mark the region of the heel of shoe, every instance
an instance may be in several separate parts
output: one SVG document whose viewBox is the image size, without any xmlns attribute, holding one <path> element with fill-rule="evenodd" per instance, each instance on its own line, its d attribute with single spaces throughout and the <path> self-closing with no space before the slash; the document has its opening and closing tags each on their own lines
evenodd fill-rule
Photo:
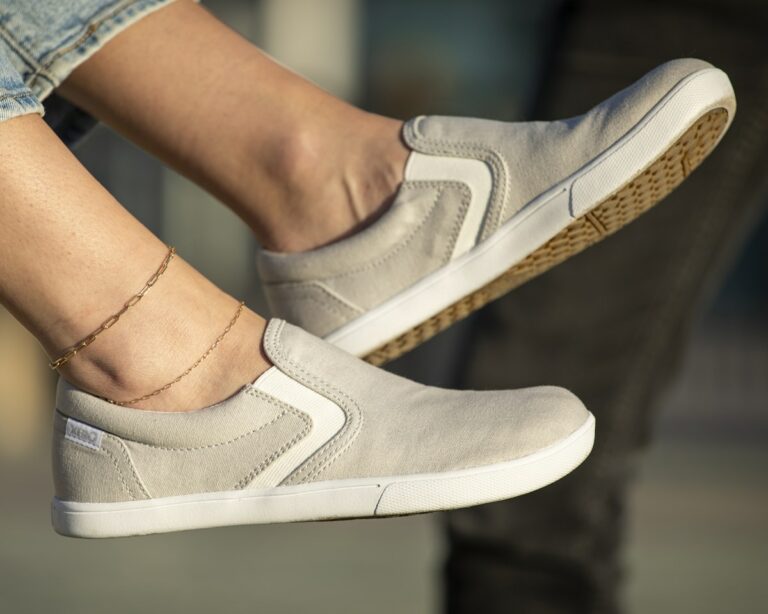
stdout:
<svg viewBox="0 0 768 614">
<path fill-rule="evenodd" d="M 124 444 L 119 438 L 95 427 L 78 421 L 56 411 L 54 421 L 52 453 L 55 498 L 60 501 L 98 503 L 133 501 L 149 498 L 149 493 L 140 478 Z"/>
</svg>

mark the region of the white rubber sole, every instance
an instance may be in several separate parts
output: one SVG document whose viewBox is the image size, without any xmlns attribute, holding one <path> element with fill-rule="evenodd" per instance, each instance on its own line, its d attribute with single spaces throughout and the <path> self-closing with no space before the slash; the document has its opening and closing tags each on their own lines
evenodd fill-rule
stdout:
<svg viewBox="0 0 768 614">
<path fill-rule="evenodd" d="M 694 73 L 679 83 L 663 98 L 626 134 L 609 148 L 576 172 L 533 200 L 503 225 L 490 238 L 375 308 L 326 336 L 326 340 L 357 356 L 364 356 L 419 325 L 444 309 L 481 288 L 518 263 L 625 185 L 666 152 L 673 143 L 702 116 L 716 108 L 726 108 L 731 121 L 735 108 L 734 92 L 728 78 L 720 69 L 711 68 Z"/>
<path fill-rule="evenodd" d="M 54 498 L 52 504 L 52 521 L 55 530 L 62 535 L 89 538 L 117 537 L 236 525 L 403 515 L 465 507 L 515 497 L 543 487 L 568 474 L 587 457 L 594 444 L 595 418 L 590 414 L 584 424 L 568 438 L 532 455 L 513 461 L 453 472 L 319 482 L 306 485 L 278 487 L 253 491 L 239 490 L 105 504 L 68 502 Z"/>
</svg>

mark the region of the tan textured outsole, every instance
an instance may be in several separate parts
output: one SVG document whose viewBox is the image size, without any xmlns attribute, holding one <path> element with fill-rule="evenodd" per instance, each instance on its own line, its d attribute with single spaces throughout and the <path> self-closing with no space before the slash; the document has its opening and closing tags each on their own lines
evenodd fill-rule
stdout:
<svg viewBox="0 0 768 614">
<path fill-rule="evenodd" d="M 363 359 L 375 365 L 382 365 L 413 349 L 443 330 L 494 300 L 620 229 L 659 202 L 684 180 L 712 151 L 728 122 L 728 111 L 722 107 L 706 113 L 694 124 L 662 155 L 637 176 L 601 203 L 579 218 L 531 254 L 483 287 L 473 292 L 422 323 L 366 355 Z"/>
</svg>

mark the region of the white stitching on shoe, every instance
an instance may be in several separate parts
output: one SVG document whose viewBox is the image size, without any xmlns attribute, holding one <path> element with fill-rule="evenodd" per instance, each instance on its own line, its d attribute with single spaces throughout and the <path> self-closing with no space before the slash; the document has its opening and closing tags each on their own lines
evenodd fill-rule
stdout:
<svg viewBox="0 0 768 614">
<path fill-rule="evenodd" d="M 426 211 L 422 219 L 417 226 L 413 228 L 407 236 L 396 244 L 386 253 L 342 273 L 321 279 L 339 279 L 373 269 L 388 261 L 405 249 L 431 217 L 446 188 L 455 188 L 466 193 L 468 189 L 466 185 L 460 182 L 448 181 L 409 181 L 401 186 L 400 191 L 414 190 L 424 188 L 435 188 L 436 192 L 432 203 Z"/>
<path fill-rule="evenodd" d="M 122 452 L 132 473 L 132 475 L 138 486 L 141 493 L 145 495 L 148 500 L 152 498 L 148 490 L 139 475 L 135 465 L 123 441 L 119 438 L 109 433 L 105 433 L 106 438 L 115 442 Z M 109 451 L 103 448 L 113 460 L 113 461 L 117 467 L 116 460 Z M 132 495 L 133 499 L 137 498 Z"/>
<path fill-rule="evenodd" d="M 327 308 L 332 314 L 337 315 L 346 320 L 351 317 L 362 314 L 365 311 L 342 297 L 336 295 L 335 293 L 320 282 L 314 281 L 299 281 L 295 282 L 289 282 L 267 283 L 265 285 L 278 290 L 285 289 L 289 290 L 294 298 L 299 297 L 299 294 L 303 292 L 303 298 L 311 300 L 323 307 Z M 332 300 L 326 301 L 309 291 L 315 288 Z M 343 308 L 349 310 L 344 312 Z"/>
<path fill-rule="evenodd" d="M 189 452 L 219 447 L 231 444 L 243 438 L 254 434 L 272 425 L 288 413 L 292 413 L 301 418 L 303 413 L 296 409 L 255 389 L 247 388 L 243 391 L 247 394 L 258 397 L 281 408 L 281 412 L 268 422 L 245 433 L 239 435 L 227 441 L 195 447 L 167 447 L 126 439 L 133 444 L 160 450 L 174 452 Z"/>
<path fill-rule="evenodd" d="M 422 146 L 426 153 L 437 155 L 449 155 L 465 157 L 482 160 L 490 166 L 494 181 L 490 198 L 489 213 L 483 223 L 479 241 L 485 240 L 499 226 L 508 206 L 509 180 L 509 174 L 505 158 L 503 154 L 483 144 L 477 143 L 456 143 L 452 141 L 428 138 L 421 133 L 416 125 L 419 121 L 411 121 L 406 124 L 403 133 L 404 138 L 407 144 L 418 151 Z"/>
<path fill-rule="evenodd" d="M 278 360 L 283 360 L 289 364 L 279 366 L 291 376 L 301 381 L 301 376 L 310 382 L 314 382 L 318 393 L 323 392 L 335 401 L 340 406 L 347 416 L 345 424 L 336 436 L 311 456 L 282 482 L 283 485 L 294 483 L 303 483 L 311 480 L 333 464 L 352 444 L 361 430 L 364 422 L 364 416 L 353 399 L 340 390 L 325 382 L 317 376 L 309 372 L 289 358 L 276 341 L 280 337 L 286 321 L 279 321 L 277 325 L 268 327 L 264 340 L 264 344 L 268 354 L 274 354 Z M 350 433 L 350 427 L 352 423 L 356 424 Z M 307 381 L 302 382 L 312 388 Z M 339 397 L 347 400 L 346 404 Z M 303 478 L 299 480 L 302 474 L 306 474 Z"/>
<path fill-rule="evenodd" d="M 443 255 L 443 261 L 449 260 L 453 252 L 461 230 L 465 222 L 472 198 L 472 192 L 464 183 L 458 183 L 457 186 L 462 194 L 460 205 L 460 216 L 455 219 L 453 229 L 450 234 L 446 250 Z"/>
<path fill-rule="evenodd" d="M 263 471 L 300 441 L 310 432 L 312 425 L 312 420 L 304 414 L 300 416 L 305 422 L 305 428 L 301 431 L 292 439 L 284 444 L 250 472 L 235 485 L 235 489 L 242 489 L 248 486 L 251 481 Z"/>
<path fill-rule="evenodd" d="M 114 466 L 119 480 L 131 500 L 137 500 L 134 494 L 128 485 L 123 475 L 116 457 L 108 450 L 104 447 L 102 447 L 102 451 L 110 458 Z"/>
</svg>

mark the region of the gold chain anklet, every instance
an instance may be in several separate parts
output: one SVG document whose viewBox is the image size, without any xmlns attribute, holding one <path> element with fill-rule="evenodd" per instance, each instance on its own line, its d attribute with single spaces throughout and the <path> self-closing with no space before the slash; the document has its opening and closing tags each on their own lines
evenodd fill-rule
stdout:
<svg viewBox="0 0 768 614">
<path fill-rule="evenodd" d="M 99 327 L 82 340 L 69 348 L 62 356 L 50 362 L 49 365 L 52 370 L 56 370 L 64 365 L 79 352 L 90 345 L 100 334 L 114 325 L 126 311 L 138 303 L 144 296 L 155 284 L 167 269 L 176 252 L 175 247 L 169 246 L 169 251 L 158 269 L 139 292 L 127 301 L 121 309 L 102 323 Z"/>
<path fill-rule="evenodd" d="M 113 405 L 123 406 L 132 405 L 156 396 L 166 391 L 185 377 L 193 370 L 201 364 L 216 348 L 233 327 L 239 318 L 244 307 L 244 302 L 241 300 L 233 317 L 222 333 L 218 337 L 203 355 L 193 364 L 171 382 L 156 390 L 143 396 L 133 399 L 125 401 L 118 401 L 110 399 L 104 399 Z"/>
</svg>

